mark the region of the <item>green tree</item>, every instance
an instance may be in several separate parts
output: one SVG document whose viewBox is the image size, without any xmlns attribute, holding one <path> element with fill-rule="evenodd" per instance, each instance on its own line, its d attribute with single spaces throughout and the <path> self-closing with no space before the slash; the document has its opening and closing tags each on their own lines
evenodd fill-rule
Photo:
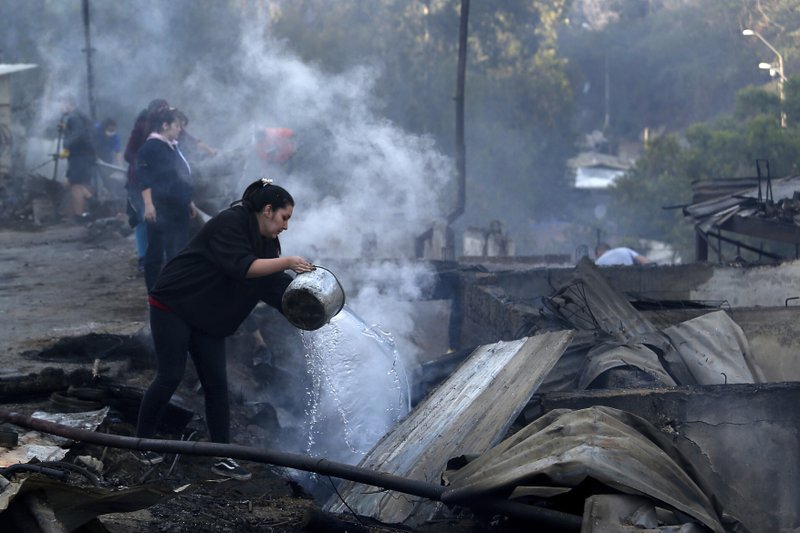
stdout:
<svg viewBox="0 0 800 533">
<path fill-rule="evenodd" d="M 663 241 L 672 245 L 683 258 L 691 257 L 693 231 L 686 222 L 680 209 L 664 209 L 670 207 L 685 204 L 690 201 L 692 180 L 687 169 L 687 163 L 680 139 L 675 135 L 670 134 L 657 138 L 648 146 L 631 171 L 621 178 L 617 180 L 612 190 L 612 207 L 611 212 L 615 214 L 617 224 L 622 234 L 631 237 Z"/>
<path fill-rule="evenodd" d="M 659 240 L 672 244 L 684 258 L 692 258 L 693 230 L 680 209 L 666 210 L 662 207 L 692 203 L 692 182 L 699 180 L 756 176 L 756 160 L 768 160 L 772 178 L 783 177 L 796 174 L 800 168 L 800 126 L 790 124 L 788 128 L 781 128 L 777 113 L 777 102 L 774 95 L 762 89 L 749 87 L 738 93 L 735 115 L 722 118 L 712 123 L 699 123 L 688 128 L 683 139 L 673 134 L 662 136 L 649 145 L 633 169 L 617 182 L 612 191 L 613 204 L 622 233 L 629 236 Z M 792 85 L 787 94 L 787 101 L 795 101 L 797 85 Z"/>
<path fill-rule="evenodd" d="M 794 0 L 719 0 L 712 2 L 697 0 L 661 0 L 657 1 L 621 0 L 602 2 L 578 0 L 560 37 L 561 54 L 569 61 L 569 74 L 573 87 L 580 88 L 577 101 L 580 131 L 603 129 L 609 134 L 624 138 L 638 138 L 644 129 L 679 131 L 694 123 L 710 121 L 732 111 L 738 89 L 767 81 L 766 73 L 757 68 L 758 63 L 777 59 L 756 37 L 742 36 L 742 29 L 750 28 L 760 32 L 784 55 L 786 73 L 791 73 L 797 64 L 800 35 L 794 28 L 800 27 L 800 13 Z M 606 7 L 598 13 L 598 4 Z"/>
<path fill-rule="evenodd" d="M 800 125 L 800 76 L 795 75 L 789 77 L 785 85 L 785 90 L 786 98 L 784 104 L 784 109 L 787 115 L 787 120 L 790 125 Z"/>
<path fill-rule="evenodd" d="M 780 111 L 781 103 L 778 95 L 766 91 L 758 87 L 748 87 L 738 92 L 734 114 L 737 119 L 741 120 L 745 120 L 753 118 L 758 115 L 765 114 L 776 117 L 780 117 Z"/>
</svg>

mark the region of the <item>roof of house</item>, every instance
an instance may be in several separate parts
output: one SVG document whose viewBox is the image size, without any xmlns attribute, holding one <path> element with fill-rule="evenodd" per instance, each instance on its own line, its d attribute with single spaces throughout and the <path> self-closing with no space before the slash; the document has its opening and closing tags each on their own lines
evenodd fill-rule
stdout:
<svg viewBox="0 0 800 533">
<path fill-rule="evenodd" d="M 573 168 L 597 167 L 621 170 L 628 170 L 633 166 L 633 161 L 627 158 L 595 152 L 582 152 L 567 161 L 567 165 Z"/>
<path fill-rule="evenodd" d="M 39 67 L 35 64 L 0 64 L 0 76 L 22 71 L 27 70 Z"/>
</svg>

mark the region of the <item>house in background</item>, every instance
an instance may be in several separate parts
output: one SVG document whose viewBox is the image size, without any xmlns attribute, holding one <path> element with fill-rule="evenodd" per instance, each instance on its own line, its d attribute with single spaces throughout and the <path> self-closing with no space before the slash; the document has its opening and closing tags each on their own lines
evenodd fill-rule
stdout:
<svg viewBox="0 0 800 533">
<path fill-rule="evenodd" d="M 586 151 L 580 153 L 575 157 L 567 161 L 567 165 L 572 175 L 572 179 L 574 200 L 583 212 L 593 214 L 593 222 L 600 227 L 604 227 L 610 223 L 611 227 L 605 228 L 605 233 L 614 233 L 613 220 L 605 221 L 609 209 L 610 199 L 609 190 L 616 181 L 633 167 L 634 159 L 628 157 L 606 154 L 593 151 Z"/>
<path fill-rule="evenodd" d="M 575 176 L 574 187 L 578 189 L 591 191 L 608 189 L 613 183 L 633 166 L 634 161 L 625 157 L 594 152 L 582 152 L 567 162 L 568 167 L 574 170 Z"/>
<path fill-rule="evenodd" d="M 7 177 L 11 172 L 13 140 L 12 129 L 12 93 L 10 75 L 14 73 L 34 68 L 38 65 L 32 64 L 0 64 L 0 177 Z"/>
<path fill-rule="evenodd" d="M 611 143 L 600 130 L 585 135 L 579 146 L 581 151 L 574 157 L 566 161 L 576 201 L 583 211 L 593 213 L 596 222 L 602 222 L 608 210 L 609 196 L 608 190 L 616 181 L 632 168 L 641 151 L 642 146 L 641 142 L 622 143 L 618 141 Z"/>
</svg>

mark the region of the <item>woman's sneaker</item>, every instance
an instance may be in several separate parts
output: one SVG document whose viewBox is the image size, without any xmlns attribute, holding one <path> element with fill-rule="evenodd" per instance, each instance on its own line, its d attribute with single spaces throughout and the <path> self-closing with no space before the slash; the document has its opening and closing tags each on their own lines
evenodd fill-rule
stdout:
<svg viewBox="0 0 800 533">
<path fill-rule="evenodd" d="M 251 473 L 239 465 L 235 460 L 228 458 L 218 458 L 211 468 L 212 473 L 219 475 L 239 480 L 248 480 L 252 477 Z"/>
<path fill-rule="evenodd" d="M 155 465 L 161 463 L 164 459 L 162 455 L 152 451 L 131 451 L 131 455 L 138 461 L 144 464 L 151 465 Z"/>
</svg>

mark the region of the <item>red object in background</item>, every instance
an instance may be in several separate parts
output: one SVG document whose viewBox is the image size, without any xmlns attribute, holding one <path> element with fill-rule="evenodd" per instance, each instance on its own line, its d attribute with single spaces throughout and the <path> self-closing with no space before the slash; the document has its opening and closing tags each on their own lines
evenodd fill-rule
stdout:
<svg viewBox="0 0 800 533">
<path fill-rule="evenodd" d="M 266 162 L 270 163 L 283 164 L 293 156 L 296 151 L 295 134 L 294 130 L 287 128 L 264 128 L 256 132 L 256 150 L 259 158 Z"/>
</svg>

